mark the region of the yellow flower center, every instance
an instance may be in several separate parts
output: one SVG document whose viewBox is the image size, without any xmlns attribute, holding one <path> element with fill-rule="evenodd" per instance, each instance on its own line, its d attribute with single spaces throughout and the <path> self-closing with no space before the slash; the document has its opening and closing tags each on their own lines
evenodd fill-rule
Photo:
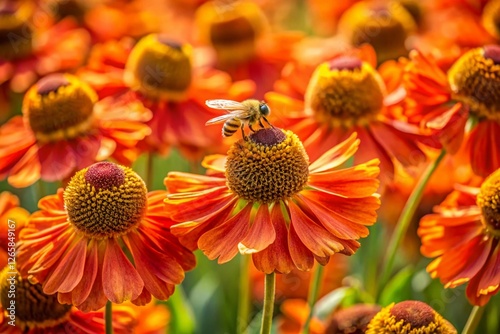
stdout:
<svg viewBox="0 0 500 334">
<path fill-rule="evenodd" d="M 482 23 L 486 30 L 498 40 L 500 37 L 500 0 L 492 0 L 484 7 L 482 15 Z"/>
<path fill-rule="evenodd" d="M 51 74 L 41 79 L 33 86 L 28 91 L 25 95 L 23 102 L 23 113 L 36 137 L 39 142 L 48 142 L 57 141 L 74 138 L 86 133 L 92 128 L 92 117 L 94 104 L 97 100 L 97 94 L 85 83 L 73 75 L 65 74 Z"/>
<path fill-rule="evenodd" d="M 472 113 L 480 117 L 485 117 L 492 120 L 500 121 L 500 96 L 498 93 L 500 89 L 500 46 L 494 45 L 490 45 L 480 48 L 472 49 L 459 58 L 450 69 L 448 73 L 448 77 L 453 96 L 457 100 L 467 104 L 470 108 Z"/>
<path fill-rule="evenodd" d="M 48 328 L 53 327 L 67 320 L 72 306 L 65 304 L 60 304 L 57 299 L 57 295 L 47 295 L 43 293 L 41 284 L 30 284 L 27 279 L 23 279 L 13 267 L 12 271 L 8 265 L 0 273 L 0 302 L 4 311 L 5 322 L 15 319 L 15 325 L 21 331 Z M 12 319 L 9 315 L 13 315 Z"/>
<path fill-rule="evenodd" d="M 486 180 L 482 183 L 480 192 L 477 196 L 476 200 L 477 204 L 481 209 L 483 218 L 482 221 L 489 233 L 497 238 L 500 238 L 500 169 L 499 169 L 486 178 Z"/>
<path fill-rule="evenodd" d="M 375 49 L 379 63 L 383 62 L 390 59 L 396 59 L 401 56 L 407 55 L 408 52 L 405 46 L 407 37 L 416 29 L 416 24 L 410 13 L 398 2 L 392 2 L 388 5 L 373 4 L 368 1 L 363 1 L 354 5 L 343 14 L 339 23 L 339 33 L 346 38 L 355 46 L 359 46 L 365 43 L 371 44 Z"/>
<path fill-rule="evenodd" d="M 212 1 L 204 4 L 197 10 L 196 17 L 196 24 L 201 42 L 212 45 L 216 51 L 219 63 L 227 65 L 236 64 L 251 59 L 255 54 L 255 39 L 262 34 L 267 24 L 265 16 L 259 6 L 254 3 L 246 1 L 238 1 L 224 5 L 219 2 Z"/>
<path fill-rule="evenodd" d="M 320 64 L 315 71 L 309 83 L 305 98 L 306 107 L 313 111 L 318 122 L 334 127 L 342 127 L 349 128 L 355 125 L 366 125 L 382 110 L 385 91 L 384 85 L 378 73 L 368 64 L 354 57 L 345 56 Z"/>
<path fill-rule="evenodd" d="M 248 141 L 241 139 L 229 149 L 226 165 L 226 175 L 228 187 L 241 198 L 251 202 L 268 203 L 286 199 L 301 191 L 306 185 L 309 173 L 308 168 L 309 164 L 308 157 L 298 137 L 291 132 L 273 128 L 265 128 L 251 134 Z"/>
<path fill-rule="evenodd" d="M 148 98 L 176 101 L 186 99 L 187 91 L 191 83 L 192 69 L 192 47 L 188 44 L 180 44 L 161 35 L 155 34 L 150 34 L 140 40 L 130 53 L 126 66 L 125 80 L 131 88 L 140 92 Z"/>
<path fill-rule="evenodd" d="M 29 21 L 33 13 L 33 5 L 27 2 L 23 4 L 17 4 L 14 2 L 5 2 L 0 5 L 0 59 L 5 60 L 10 60 L 22 58 L 32 53 L 32 37 L 33 33 Z"/>
<path fill-rule="evenodd" d="M 147 191 L 144 182 L 132 169 L 109 162 L 100 162 L 77 172 L 70 181 L 64 192 L 64 200 L 69 220 L 77 229 L 88 237 L 98 239 L 111 238 L 125 234 L 139 224 L 147 208 Z"/>
<path fill-rule="evenodd" d="M 412 334 L 457 334 L 456 329 L 448 322 L 437 313 L 428 305 L 419 301 L 406 301 L 396 304 L 392 304 L 380 311 L 369 323 L 366 334 L 397 334 L 401 333 Z"/>
</svg>

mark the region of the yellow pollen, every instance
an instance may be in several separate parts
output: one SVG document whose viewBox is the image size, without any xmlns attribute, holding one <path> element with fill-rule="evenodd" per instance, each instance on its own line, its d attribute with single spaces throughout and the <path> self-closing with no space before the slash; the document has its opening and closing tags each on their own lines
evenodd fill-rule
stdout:
<svg viewBox="0 0 500 334">
<path fill-rule="evenodd" d="M 192 80 L 192 47 L 188 44 L 181 44 L 175 41 L 169 39 L 162 35 L 154 34 L 150 34 L 139 41 L 132 51 L 129 57 L 126 65 L 125 80 L 131 88 L 140 92 L 148 98 L 175 101 L 179 101 L 185 99 Z"/>
<path fill-rule="evenodd" d="M 491 120 L 500 121 L 500 96 L 498 93 L 500 89 L 500 47 L 495 45 L 489 45 L 484 47 L 470 50 L 455 62 L 448 72 L 448 78 L 453 95 L 455 99 L 464 103 L 469 106 L 472 113 L 480 117 L 484 117 Z"/>
<path fill-rule="evenodd" d="M 342 16 L 339 22 L 339 34 L 343 36 L 355 46 L 359 46 L 365 43 L 371 44 L 376 51 L 378 63 L 391 59 L 397 59 L 398 57 L 407 55 L 408 51 L 405 46 L 406 40 L 411 33 L 417 28 L 414 20 L 410 13 L 398 2 L 394 1 L 387 5 L 383 5 L 367 1 L 361 1 L 350 7 Z"/>
<path fill-rule="evenodd" d="M 33 14 L 34 9 L 33 4 L 26 2 L 20 4 L 12 1 L 0 4 L 0 59 L 7 60 L 20 59 L 32 53 L 32 40 L 33 32 L 30 25 L 30 20 Z"/>
<path fill-rule="evenodd" d="M 482 17 L 482 23 L 486 30 L 493 36 L 498 40 L 500 37 L 500 0 L 490 0 L 486 5 L 483 10 Z"/>
<path fill-rule="evenodd" d="M 247 1 L 237 1 L 226 4 L 214 1 L 210 1 L 199 7 L 196 13 L 196 24 L 200 42 L 212 45 L 217 53 L 217 59 L 219 63 L 229 66 L 232 64 L 237 64 L 251 59 L 255 54 L 255 42 L 258 37 L 262 35 L 267 26 L 266 18 L 259 6 L 254 3 Z"/>
<path fill-rule="evenodd" d="M 87 133 L 92 130 L 92 125 L 93 121 L 92 117 L 94 104 L 97 100 L 97 95 L 93 89 L 75 76 L 68 74 L 51 74 L 41 79 L 29 89 L 24 98 L 22 107 L 23 113 L 36 137 L 39 142 L 51 142 L 72 139 Z"/>
<path fill-rule="evenodd" d="M 415 301 L 405 301 L 394 305 L 394 303 L 384 308 L 377 314 L 373 318 L 367 326 L 366 334 L 400 334 L 404 333 L 409 334 L 457 334 L 456 329 L 429 306 L 423 302 Z"/>
<path fill-rule="evenodd" d="M 385 87 L 379 75 L 369 64 L 358 61 L 360 66 L 353 66 L 356 62 L 357 58 L 351 58 L 348 65 L 343 64 L 339 67 L 339 59 L 324 63 L 318 66 L 311 78 L 306 92 L 305 101 L 306 107 L 313 112 L 318 122 L 333 128 L 337 127 L 350 128 L 356 125 L 366 125 L 376 117 L 382 109 L 385 92 Z"/>
<path fill-rule="evenodd" d="M 309 173 L 308 168 L 309 164 L 308 157 L 298 137 L 290 131 L 272 128 L 265 128 L 251 134 L 248 141 L 242 139 L 235 143 L 229 150 L 226 165 L 226 175 L 228 187 L 241 198 L 251 202 L 270 203 L 290 198 L 304 188 L 307 182 Z"/>
<path fill-rule="evenodd" d="M 11 270 L 8 265 L 0 273 L 0 300 L 4 313 L 10 316 L 12 308 L 15 316 L 15 324 L 20 331 L 50 328 L 66 321 L 69 317 L 72 306 L 65 304 L 60 304 L 57 299 L 57 295 L 47 295 L 43 293 L 41 284 L 32 284 L 18 274 L 17 270 Z"/>
<path fill-rule="evenodd" d="M 477 196 L 476 201 L 482 212 L 482 221 L 488 232 L 490 234 L 497 238 L 500 238 L 500 169 L 499 169 L 486 178 L 484 182 L 482 183 L 480 192 Z"/>
<path fill-rule="evenodd" d="M 78 230 L 90 238 L 98 239 L 111 238 L 126 234 L 140 223 L 147 208 L 147 191 L 144 182 L 132 169 L 109 162 L 100 162 L 77 172 L 70 181 L 64 192 L 64 200 L 69 220 Z"/>
</svg>

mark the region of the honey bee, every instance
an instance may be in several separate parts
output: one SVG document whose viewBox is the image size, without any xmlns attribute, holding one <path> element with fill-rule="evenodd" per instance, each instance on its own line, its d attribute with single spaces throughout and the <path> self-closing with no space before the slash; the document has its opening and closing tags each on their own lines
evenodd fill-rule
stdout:
<svg viewBox="0 0 500 334">
<path fill-rule="evenodd" d="M 251 131 L 254 132 L 253 125 L 258 122 L 261 127 L 264 128 L 264 126 L 261 119 L 264 119 L 270 126 L 274 128 L 272 124 L 266 118 L 270 113 L 270 108 L 265 102 L 253 99 L 248 99 L 242 102 L 222 99 L 216 99 L 214 100 L 208 100 L 205 102 L 208 107 L 220 110 L 225 110 L 228 114 L 216 117 L 211 119 L 206 122 L 207 125 L 223 122 L 225 122 L 222 131 L 223 137 L 231 137 L 240 127 L 245 140 L 247 140 L 244 130 L 245 123 L 247 124 Z"/>
</svg>

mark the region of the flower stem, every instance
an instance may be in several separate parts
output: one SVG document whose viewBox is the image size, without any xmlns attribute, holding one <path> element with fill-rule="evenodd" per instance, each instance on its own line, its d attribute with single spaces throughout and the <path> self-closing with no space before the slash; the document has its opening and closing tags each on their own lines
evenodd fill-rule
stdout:
<svg viewBox="0 0 500 334">
<path fill-rule="evenodd" d="M 476 329 L 479 324 L 480 321 L 483 313 L 484 313 L 485 307 L 478 306 L 474 306 L 472 309 L 466 324 L 462 333 L 463 334 L 471 334 L 476 333 Z"/>
<path fill-rule="evenodd" d="M 324 267 L 318 264 L 315 269 L 314 274 L 309 291 L 308 300 L 309 312 L 305 322 L 302 328 L 302 334 L 309 334 L 309 329 L 310 324 L 313 314 L 313 309 L 319 295 L 322 276 L 324 271 Z"/>
<path fill-rule="evenodd" d="M 395 258 L 402 240 L 407 231 L 411 221 L 422 198 L 424 190 L 430 178 L 447 152 L 443 149 L 440 154 L 427 168 L 421 177 L 413 190 L 404 207 L 395 229 L 391 237 L 384 259 L 384 264 L 381 278 L 379 285 L 378 293 L 379 297 L 384 286 L 386 285 L 393 268 Z"/>
<path fill-rule="evenodd" d="M 109 301 L 107 301 L 105 309 L 105 333 L 108 334 L 112 334 L 113 332 L 112 313 L 112 303 Z"/>
<path fill-rule="evenodd" d="M 153 182 L 154 178 L 153 174 L 154 154 L 153 152 L 148 152 L 147 155 L 145 173 L 146 171 L 145 181 L 148 191 L 152 191 L 153 189 Z"/>
<path fill-rule="evenodd" d="M 269 334 L 271 333 L 273 314 L 274 307 L 275 289 L 275 272 L 268 274 L 266 274 L 265 279 L 264 303 L 263 310 L 261 328 L 260 334 Z"/>
<path fill-rule="evenodd" d="M 243 334 L 247 334 L 248 322 L 250 311 L 250 300 L 249 267 L 249 262 L 250 256 L 246 255 L 242 255 L 240 258 L 240 276 L 239 293 L 238 316 L 238 320 L 237 329 L 238 333 Z"/>
</svg>

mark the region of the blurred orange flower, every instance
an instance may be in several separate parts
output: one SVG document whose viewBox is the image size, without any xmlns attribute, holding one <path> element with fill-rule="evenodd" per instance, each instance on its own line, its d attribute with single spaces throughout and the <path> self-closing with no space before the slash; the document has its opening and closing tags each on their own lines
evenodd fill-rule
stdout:
<svg viewBox="0 0 500 334">
<path fill-rule="evenodd" d="M 171 234 L 169 220 L 163 217 L 163 200 L 167 193 L 163 191 L 147 192 L 144 182 L 131 169 L 108 162 L 100 162 L 78 172 L 72 178 L 65 190 L 59 190 L 57 194 L 42 198 L 39 203 L 40 210 L 32 215 L 26 228 L 22 231 L 18 248 L 19 272 L 34 282 L 41 282 L 45 294 L 58 293 L 59 302 L 72 304 L 82 311 L 96 310 L 104 306 L 108 300 L 114 303 L 121 303 L 128 300 L 137 305 L 144 305 L 150 301 L 152 296 L 161 300 L 167 299 L 174 291 L 174 287 L 184 279 L 184 271 L 194 268 L 195 259 L 192 253 L 178 243 L 177 239 Z"/>
<path fill-rule="evenodd" d="M 224 147 L 220 130 L 215 127 L 206 127 L 205 122 L 220 114 L 204 105 L 206 100 L 221 98 L 236 100 L 242 100 L 249 96 L 254 89 L 253 83 L 249 82 L 233 83 L 228 75 L 224 72 L 197 66 L 194 57 L 196 53 L 189 44 L 179 43 L 163 35 L 152 34 L 143 38 L 132 48 L 130 43 L 125 40 L 120 42 L 111 42 L 97 47 L 90 59 L 88 67 L 80 72 L 81 77 L 93 87 L 100 96 L 109 96 L 116 106 L 138 103 L 143 105 L 153 112 L 153 118 L 147 123 L 153 132 L 139 145 L 143 151 L 150 151 L 166 154 L 171 146 L 179 147 L 188 158 L 198 158 L 207 152 L 220 152 Z"/>
<path fill-rule="evenodd" d="M 283 123 L 301 138 L 308 153 L 313 160 L 332 147 L 356 132 L 361 140 L 360 150 L 354 158 L 354 162 L 377 158 L 381 161 L 381 179 L 384 183 L 392 179 L 394 174 L 394 159 L 406 166 L 417 165 L 427 159 L 419 144 L 437 145 L 419 131 L 417 126 L 408 124 L 399 119 L 401 104 L 405 97 L 405 92 L 400 85 L 403 73 L 402 68 L 396 62 L 388 61 L 375 70 L 373 62 L 375 58 L 370 48 L 350 51 L 318 66 L 310 78 L 307 70 L 300 71 L 302 77 L 292 76 L 288 77 L 289 83 L 278 82 L 276 91 L 266 94 L 266 100 L 273 111 L 276 124 Z M 308 82 L 307 87 L 303 84 Z"/>
<path fill-rule="evenodd" d="M 335 252 L 352 256 L 360 245 L 357 240 L 368 235 L 367 225 L 372 225 L 376 219 L 376 210 L 380 205 L 378 196 L 374 194 L 380 184 L 376 178 L 379 172 L 378 161 L 374 160 L 350 168 L 336 169 L 351 157 L 358 148 L 359 141 L 354 134 L 311 164 L 299 139 L 292 132 L 275 128 L 260 130 L 250 135 L 248 141 L 240 140 L 231 147 L 227 156 L 211 156 L 204 159 L 204 166 L 215 173 L 213 177 L 174 172 L 169 173 L 165 181 L 169 194 L 165 201 L 167 213 L 173 220 L 182 223 L 172 226 L 172 233 L 190 249 L 200 248 L 210 259 L 218 258 L 219 264 L 231 260 L 239 251 L 244 254 L 251 254 L 256 268 L 265 273 L 288 273 L 295 268 L 305 271 L 312 269 L 315 259 L 324 266 Z"/>
<path fill-rule="evenodd" d="M 6 191 L 2 191 L 0 194 L 0 222 L 2 222 L 0 225 L 0 267 L 4 267 L 8 261 L 8 252 L 13 250 L 18 239 L 19 233 L 26 223 L 29 216 L 29 212 L 20 206 L 18 197 Z M 8 232 L 12 229 L 11 233 Z"/>
<path fill-rule="evenodd" d="M 0 271 L 0 293 L 1 297 L 0 308 L 0 332 L 6 334 L 45 334 L 64 333 L 87 334 L 101 334 L 105 332 L 104 309 L 93 312 L 85 313 L 70 305 L 59 303 L 56 295 L 48 295 L 43 292 L 40 284 L 33 284 L 27 279 L 21 277 L 14 266 L 12 270 L 9 266 Z M 131 334 L 137 322 L 134 315 L 128 307 L 117 306 L 113 308 L 112 321 L 113 331 L 118 334 Z M 15 285 L 15 303 L 11 304 L 12 298 L 8 292 L 12 290 L 11 285 Z"/>
<path fill-rule="evenodd" d="M 435 208 L 435 213 L 425 216 L 420 222 L 418 233 L 422 241 L 421 251 L 424 256 L 435 258 L 428 266 L 427 270 L 433 278 L 438 277 L 446 288 L 453 288 L 464 283 L 468 283 L 466 291 L 469 301 L 475 305 L 485 305 L 493 294 L 498 292 L 500 285 L 500 245 L 499 241 L 500 233 L 500 210 L 498 204 L 498 199 L 500 195 L 500 169 L 484 180 L 480 188 L 461 186 L 457 186 L 457 190 L 451 193 L 441 205 Z"/>
<path fill-rule="evenodd" d="M 24 117 L 16 116 L 0 128 L 0 178 L 8 178 L 8 182 L 15 187 L 26 187 L 41 179 L 47 181 L 63 180 L 69 177 L 77 170 L 88 166 L 94 162 L 111 157 L 123 164 L 128 165 L 134 161 L 138 153 L 136 143 L 150 133 L 150 129 L 143 122 L 151 118 L 151 112 L 135 104 L 109 109 L 108 100 L 98 101 L 96 93 L 86 84 L 78 78 L 69 74 L 52 74 L 41 79 L 26 93 L 23 103 L 23 111 Z"/>
<path fill-rule="evenodd" d="M 0 85 L 7 85 L 14 92 L 23 92 L 31 86 L 39 77 L 52 73 L 73 69 L 83 64 L 90 45 L 90 37 L 84 29 L 79 29 L 73 19 L 66 19 L 54 25 L 47 27 L 41 25 L 37 26 L 35 6 L 31 1 L 18 2 L 6 1 L 0 5 L 0 26 L 1 30 L 0 51 Z"/>
<path fill-rule="evenodd" d="M 447 73 L 443 72 L 437 65 L 433 58 L 417 52 L 412 52 L 410 62 L 406 65 L 405 85 L 408 92 L 408 99 L 414 102 L 405 107 L 404 111 L 409 123 L 419 125 L 423 130 L 434 132 L 435 136 L 439 138 L 443 146 L 451 153 L 457 152 L 463 140 L 467 122 L 470 118 L 475 124 L 467 135 L 464 149 L 475 174 L 485 177 L 500 167 L 500 157 L 497 153 L 500 149 L 500 138 L 496 135 L 500 130 L 500 102 L 497 91 L 500 87 L 500 80 L 495 74 L 500 68 L 500 47 L 496 45 L 488 45 L 483 47 L 470 50 L 456 61 Z"/>
</svg>

